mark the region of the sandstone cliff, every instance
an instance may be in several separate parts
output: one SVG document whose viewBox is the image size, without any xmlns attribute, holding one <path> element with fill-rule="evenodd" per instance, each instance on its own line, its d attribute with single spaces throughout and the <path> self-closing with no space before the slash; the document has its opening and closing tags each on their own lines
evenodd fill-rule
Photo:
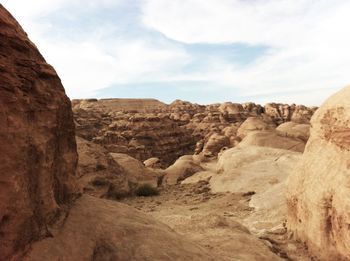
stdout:
<svg viewBox="0 0 350 261">
<path fill-rule="evenodd" d="M 312 253 L 323 260 L 350 260 L 350 194 L 349 157 L 350 145 L 349 141 L 350 127 L 350 88 L 349 86 L 331 97 L 325 102 L 312 118 L 312 126 L 310 136 L 301 162 L 290 177 L 287 194 L 288 208 L 288 226 L 294 237 L 306 243 Z"/>
<path fill-rule="evenodd" d="M 113 100 L 117 105 L 105 106 L 105 101 L 88 102 L 84 101 L 74 106 L 74 111 L 77 133 L 78 136 L 101 145 L 105 147 L 109 152 L 118 153 L 124 153 L 143 161 L 153 157 L 157 157 L 161 159 L 161 166 L 167 166 L 173 162 L 179 157 L 185 154 L 192 154 L 196 141 L 191 135 L 190 131 L 183 127 L 166 115 L 160 113 L 136 111 L 118 110 L 123 103 L 119 104 L 119 100 Z"/>
<path fill-rule="evenodd" d="M 254 130 L 271 130 L 283 123 L 292 121 L 296 124 L 308 124 L 316 108 L 309 108 L 302 106 L 279 104 L 268 104 L 263 107 L 253 103 L 240 104 L 228 102 L 220 104 L 200 105 L 178 100 L 168 105 L 152 100 L 136 99 L 129 103 L 130 99 L 117 99 L 101 100 L 92 99 L 88 100 L 76 100 L 72 102 L 77 131 L 77 135 L 104 146 L 110 152 L 125 153 L 143 161 L 152 157 L 159 157 L 162 167 L 167 167 L 182 155 L 195 153 L 204 155 L 208 157 L 216 156 L 223 147 L 234 147 L 252 127 L 250 122 L 254 122 Z M 259 126 L 255 122 L 262 122 Z"/>
<path fill-rule="evenodd" d="M 0 248 L 0 260 L 8 260 L 21 254 L 26 248 L 28 244 L 50 235 L 48 226 L 53 223 L 69 203 L 75 192 L 73 179 L 77 161 L 77 157 L 73 119 L 70 100 L 66 97 L 64 89 L 58 76 L 53 68 L 47 64 L 35 46 L 28 38 L 26 34 L 12 16 L 0 4 L 0 145 Z"/>
</svg>

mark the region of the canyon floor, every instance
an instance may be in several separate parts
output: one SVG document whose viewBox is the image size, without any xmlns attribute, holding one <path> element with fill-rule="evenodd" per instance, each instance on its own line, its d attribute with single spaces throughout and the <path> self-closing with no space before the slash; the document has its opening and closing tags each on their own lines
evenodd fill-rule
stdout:
<svg viewBox="0 0 350 261">
<path fill-rule="evenodd" d="M 241 223 L 255 213 L 254 209 L 248 205 L 254 192 L 248 191 L 245 193 L 235 193 L 227 192 L 215 193 L 211 192 L 209 180 L 188 181 L 192 183 L 187 183 L 186 180 L 181 184 L 160 188 L 159 195 L 148 197 L 130 197 L 120 201 L 152 216 L 156 219 L 162 222 L 181 235 L 206 248 L 220 257 L 221 260 L 298 260 L 303 261 L 316 260 L 308 255 L 307 250 L 304 245 L 295 241 L 290 239 L 285 229 L 280 229 L 273 232 L 267 232 L 258 234 L 253 234 Z M 211 162 L 204 164 L 204 171 L 208 175 L 215 175 L 216 160 Z"/>
</svg>

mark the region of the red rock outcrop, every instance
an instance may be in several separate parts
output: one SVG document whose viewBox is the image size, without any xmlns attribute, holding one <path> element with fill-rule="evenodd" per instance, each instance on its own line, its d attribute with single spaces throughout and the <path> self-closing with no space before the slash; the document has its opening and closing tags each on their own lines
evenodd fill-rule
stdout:
<svg viewBox="0 0 350 261">
<path fill-rule="evenodd" d="M 274 127 L 289 121 L 308 124 L 315 109 L 299 105 L 277 104 L 273 103 L 262 106 L 252 103 L 239 104 L 228 102 L 220 104 L 203 105 L 193 104 L 189 102 L 178 100 L 168 105 L 153 100 L 139 99 L 136 107 L 134 99 L 128 106 L 129 99 L 117 99 L 101 100 L 92 99 L 88 100 L 73 100 L 75 120 L 77 128 L 77 135 L 91 141 L 98 143 L 106 148 L 109 152 L 125 153 L 142 161 L 157 156 L 161 161 L 161 166 L 166 167 L 173 163 L 177 158 L 185 154 L 204 154 L 214 156 L 224 147 L 233 147 L 243 138 L 242 134 L 252 120 L 264 122 L 264 125 Z"/>
<path fill-rule="evenodd" d="M 28 244 L 51 235 L 47 227 L 54 221 L 70 202 L 75 192 L 75 184 L 72 177 L 75 173 L 77 158 L 73 119 L 70 100 L 66 96 L 61 82 L 54 69 L 47 64 L 35 46 L 29 39 L 21 27 L 0 3 L 0 145 L 0 243 L 0 260 L 20 260 L 19 256 L 24 252 Z"/>
<path fill-rule="evenodd" d="M 289 178 L 287 194 L 288 212 L 288 228 L 295 238 L 305 243 L 312 254 L 323 260 L 350 260 L 350 177 L 349 173 L 350 163 L 349 159 L 350 153 L 350 107 L 349 103 L 350 95 L 350 87 L 347 87 L 331 97 L 316 112 L 311 121 L 310 137 L 300 163 Z"/>
<path fill-rule="evenodd" d="M 151 111 L 163 110 L 167 105 L 155 99 L 122 99 L 114 98 L 112 99 L 99 99 L 101 100 L 94 99 L 76 100 L 72 100 L 73 106 L 83 109 L 89 109 L 94 108 L 101 109 L 105 111 L 118 111 L 129 112 L 136 111 L 145 113 Z"/>
<path fill-rule="evenodd" d="M 292 121 L 298 123 L 309 123 L 311 118 L 315 111 L 316 111 L 317 107 L 313 107 L 309 108 L 305 106 L 292 104 L 293 105 L 283 104 L 269 103 L 264 106 L 264 113 L 272 118 L 272 119 L 277 125 L 281 124 L 285 122 Z"/>
<path fill-rule="evenodd" d="M 192 136 L 190 131 L 170 118 L 169 114 L 155 113 L 157 112 L 149 113 L 134 111 L 130 112 L 126 111 L 115 110 L 119 106 L 112 106 L 111 101 L 108 108 L 105 103 L 103 99 L 100 106 L 100 101 L 88 102 L 84 100 L 80 103 L 76 103 L 74 107 L 75 119 L 77 127 L 77 136 L 79 136 L 104 146 L 109 152 L 118 153 L 124 153 L 142 161 L 146 160 L 152 157 L 158 157 L 164 167 L 172 163 L 180 156 L 193 153 L 196 141 Z M 119 99 L 114 102 L 119 102 Z"/>
</svg>

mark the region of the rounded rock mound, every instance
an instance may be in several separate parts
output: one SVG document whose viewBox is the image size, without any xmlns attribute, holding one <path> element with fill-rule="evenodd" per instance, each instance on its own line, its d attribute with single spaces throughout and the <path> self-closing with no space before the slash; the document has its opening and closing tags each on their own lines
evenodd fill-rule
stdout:
<svg viewBox="0 0 350 261">
<path fill-rule="evenodd" d="M 329 98 L 316 112 L 312 119 L 310 135 L 302 160 L 293 173 L 289 178 L 287 194 L 288 212 L 288 227 L 294 237 L 306 243 L 311 253 L 324 260 L 350 260 L 350 200 L 350 177 L 349 173 L 350 163 L 350 103 L 350 85 Z"/>
</svg>

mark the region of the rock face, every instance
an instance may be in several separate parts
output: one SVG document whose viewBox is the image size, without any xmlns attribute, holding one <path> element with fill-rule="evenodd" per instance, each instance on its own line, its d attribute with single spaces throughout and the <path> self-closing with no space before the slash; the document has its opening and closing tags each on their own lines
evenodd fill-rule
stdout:
<svg viewBox="0 0 350 261">
<path fill-rule="evenodd" d="M 127 196 L 131 196 L 140 185 L 147 184 L 151 185 L 153 187 L 158 187 L 162 177 L 164 174 L 162 170 L 154 169 L 145 167 L 140 161 L 125 154 L 113 153 L 109 153 L 106 149 L 99 145 L 85 140 L 77 136 L 77 141 L 79 157 L 77 181 L 83 192 L 96 197 L 112 199 L 120 199 Z"/>
<path fill-rule="evenodd" d="M 115 98 L 111 99 L 103 99 L 99 100 L 95 99 L 77 100 L 72 100 L 73 106 L 77 106 L 82 109 L 92 108 L 96 106 L 106 111 L 137 111 L 145 113 L 149 111 L 161 110 L 167 106 L 165 104 L 155 99 L 120 99 Z"/>
<path fill-rule="evenodd" d="M 189 155 L 185 155 L 185 156 L 180 157 L 176 162 L 165 170 L 165 175 L 163 181 L 164 185 L 174 185 L 189 177 L 195 173 L 203 170 L 200 166 L 196 160 L 194 156 Z"/>
<path fill-rule="evenodd" d="M 264 119 L 261 117 L 249 117 L 241 124 L 237 131 L 237 136 L 242 139 L 249 133 L 255 131 L 268 131 L 272 130 L 276 128 L 276 125 L 269 119 Z"/>
<path fill-rule="evenodd" d="M 126 176 L 122 168 L 102 146 L 85 140 L 78 137 L 76 138 L 79 157 L 77 175 L 77 181 L 83 192 L 96 197 L 113 198 L 119 198 L 131 194 L 131 190 Z"/>
<path fill-rule="evenodd" d="M 255 209 L 254 213 L 244 221 L 244 224 L 253 232 L 258 234 L 267 230 L 271 230 L 281 226 L 286 216 L 286 202 L 283 196 L 286 185 L 286 181 L 292 170 L 294 165 L 299 162 L 302 153 L 280 149 L 264 147 L 250 146 L 243 147 L 238 147 L 227 150 L 220 155 L 217 166 L 218 174 L 211 177 L 210 182 L 212 192 L 225 192 L 229 191 L 235 193 L 239 192 L 244 193 L 254 192 L 249 205 Z"/>
<path fill-rule="evenodd" d="M 273 130 L 269 131 L 258 131 L 250 132 L 239 144 L 240 147 L 255 146 L 264 147 L 268 147 L 287 150 L 291 150 L 299 152 L 303 152 L 305 148 L 306 141 L 304 141 L 298 138 L 289 137 L 280 135 L 280 133 Z"/>
<path fill-rule="evenodd" d="M 350 183 L 349 168 L 350 144 L 349 140 L 350 130 L 350 88 L 349 86 L 328 99 L 314 115 L 311 122 L 312 126 L 308 143 L 300 163 L 289 179 L 287 195 L 288 209 L 288 228 L 293 233 L 295 238 L 299 239 L 306 243 L 311 253 L 323 260 L 350 260 L 350 200 Z"/>
<path fill-rule="evenodd" d="M 174 260 L 206 260 L 210 261 L 219 260 L 220 258 L 211 253 L 206 249 L 193 243 L 186 237 L 175 232 L 167 226 L 151 217 L 123 204 L 107 200 L 98 199 L 90 196 L 85 195 L 76 202 L 59 233 L 54 232 L 54 237 L 46 239 L 33 245 L 31 252 L 22 260 L 29 261 L 68 260 L 80 261 L 93 260 L 99 261 L 106 260 L 133 260 L 137 261 L 146 260 L 163 260 L 167 261 Z"/>
<path fill-rule="evenodd" d="M 280 136 L 283 136 L 292 138 L 296 138 L 305 141 L 303 142 L 307 142 L 309 138 L 310 132 L 310 124 L 298 124 L 294 122 L 287 122 L 280 125 L 276 128 L 276 130 Z"/>
<path fill-rule="evenodd" d="M 78 136 L 101 145 L 110 152 L 127 154 L 142 161 L 155 157 L 160 158 L 160 166 L 164 168 L 175 162 L 182 155 L 195 153 L 211 157 L 217 155 L 223 147 L 235 147 L 249 131 L 275 129 L 278 125 L 292 121 L 296 124 L 307 123 L 316 109 L 301 106 L 282 104 L 268 104 L 264 107 L 253 103 L 238 104 L 229 102 L 204 106 L 184 101 L 177 100 L 170 104 L 166 105 L 155 100 L 139 99 L 132 100 L 128 99 L 117 99 L 101 100 L 91 99 L 89 100 L 76 100 L 72 101 Z"/>
<path fill-rule="evenodd" d="M 269 103 L 264 106 L 264 110 L 265 114 L 271 117 L 276 124 L 281 124 L 285 122 L 291 121 L 302 124 L 303 123 L 308 123 L 310 120 L 313 114 L 316 110 L 318 108 L 314 107 L 308 108 L 308 107 L 301 105 L 297 105 L 293 104 L 291 105 L 283 104 Z"/>
<path fill-rule="evenodd" d="M 49 235 L 48 227 L 59 215 L 70 202 L 75 190 L 75 186 L 72 178 L 75 173 L 77 158 L 73 119 L 70 101 L 66 96 L 61 82 L 54 69 L 46 63 L 44 59 L 18 23 L 0 4 L 0 144 L 0 158 L 0 246 L 1 260 L 20 259 L 18 256 L 25 250 L 27 245 Z"/>
<path fill-rule="evenodd" d="M 192 154 L 196 143 L 195 139 L 191 135 L 190 131 L 181 126 L 167 115 L 156 113 L 154 109 L 152 113 L 148 113 L 136 111 L 118 110 L 123 107 L 119 104 L 119 100 L 110 100 L 107 107 L 106 100 L 90 102 L 84 100 L 80 102 L 75 101 L 74 111 L 77 128 L 77 136 L 99 144 L 105 147 L 109 152 L 118 153 L 125 153 L 139 160 L 144 161 L 153 157 L 158 157 L 161 161 L 161 166 L 167 166 L 172 163 L 179 157 L 185 154 Z M 117 102 L 117 106 L 112 104 Z"/>
</svg>

